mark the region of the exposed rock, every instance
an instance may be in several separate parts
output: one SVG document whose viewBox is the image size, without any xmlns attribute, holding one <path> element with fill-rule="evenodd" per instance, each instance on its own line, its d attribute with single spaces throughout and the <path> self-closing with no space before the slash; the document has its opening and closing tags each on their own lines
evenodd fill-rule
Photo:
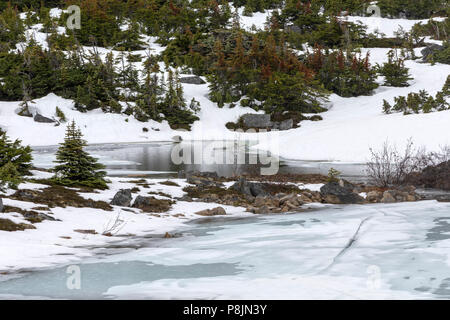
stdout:
<svg viewBox="0 0 450 320">
<path fill-rule="evenodd" d="M 237 182 L 230 187 L 230 188 L 239 192 L 245 195 L 256 197 L 259 196 L 267 196 L 268 192 L 264 189 L 264 187 L 262 183 L 253 182 L 249 182 L 244 178 L 240 178 Z"/>
<path fill-rule="evenodd" d="M 395 203 L 396 201 L 396 199 L 393 194 L 392 191 L 388 190 L 383 193 L 383 196 L 381 200 L 382 203 Z"/>
<path fill-rule="evenodd" d="M 17 213 L 21 214 L 26 220 L 32 223 L 39 223 L 45 220 L 52 221 L 60 221 L 49 215 L 44 213 L 31 210 L 26 210 L 21 208 L 10 206 L 4 206 L 4 212 L 8 212 Z"/>
<path fill-rule="evenodd" d="M 214 186 L 219 187 L 223 186 L 223 184 L 219 182 L 217 182 L 213 179 L 191 175 L 189 177 L 188 175 L 187 181 L 189 184 L 193 184 L 199 186 Z"/>
<path fill-rule="evenodd" d="M 36 122 L 43 123 L 55 123 L 56 121 L 54 120 L 41 115 L 42 114 L 36 113 L 34 117 L 34 121 Z"/>
<path fill-rule="evenodd" d="M 194 84 L 199 85 L 207 83 L 204 80 L 197 76 L 188 76 L 190 77 L 186 77 L 180 78 L 180 82 L 183 83 L 190 84 Z"/>
<path fill-rule="evenodd" d="M 226 215 L 226 212 L 224 208 L 220 207 L 215 207 L 217 208 L 202 210 L 195 213 L 195 214 L 203 216 L 211 216 L 222 215 Z"/>
<path fill-rule="evenodd" d="M 242 121 L 245 127 L 250 128 L 268 128 L 272 127 L 271 116 L 267 114 L 244 114 L 241 118 Z"/>
<path fill-rule="evenodd" d="M 4 209 L 2 198 L 0 198 L 0 212 L 3 212 L 3 207 Z"/>
<path fill-rule="evenodd" d="M 125 207 L 129 207 L 131 205 L 132 197 L 132 190 L 130 189 L 120 189 L 115 195 L 110 203 L 112 205 Z"/>
<path fill-rule="evenodd" d="M 151 197 L 137 196 L 132 206 L 133 208 L 137 208 L 142 210 L 142 211 L 150 213 L 153 212 L 165 212 L 169 210 L 170 210 L 171 206 L 174 202 L 170 200 L 160 199 L 156 199 L 155 197 Z"/>
<path fill-rule="evenodd" d="M 428 46 L 421 51 L 423 61 L 428 61 L 436 52 L 444 50 L 444 47 L 440 45 L 436 44 L 432 44 Z"/>
<path fill-rule="evenodd" d="M 192 198 L 187 195 L 185 195 L 176 199 L 179 201 L 192 202 L 193 200 Z"/>
<path fill-rule="evenodd" d="M 254 213 L 257 214 L 267 214 L 271 213 L 271 212 L 270 208 L 266 205 L 263 206 L 258 208 L 256 208 L 254 209 Z"/>
<path fill-rule="evenodd" d="M 363 203 L 364 199 L 360 196 L 352 191 L 347 187 L 341 186 L 339 182 L 330 182 L 321 187 L 320 192 L 323 198 L 326 203 L 339 204 L 350 204 Z"/>
<path fill-rule="evenodd" d="M 261 207 L 265 205 L 266 203 L 266 199 L 264 197 L 260 196 L 259 196 L 257 197 L 256 197 L 253 203 L 254 206 L 257 207 Z"/>
<path fill-rule="evenodd" d="M 420 173 L 416 173 L 410 174 L 407 178 L 407 182 L 413 185 L 422 187 L 426 188 L 430 188 L 446 190 L 450 190 L 450 161 L 446 161 L 439 164 L 435 166 L 431 166 L 427 167 Z"/>
<path fill-rule="evenodd" d="M 281 130 L 287 130 L 292 129 L 294 124 L 293 119 L 288 119 L 279 123 L 278 129 Z"/>
<path fill-rule="evenodd" d="M 368 202 L 375 203 L 380 202 L 381 198 L 383 197 L 383 193 L 379 191 L 374 190 L 367 193 L 366 199 Z"/>
</svg>

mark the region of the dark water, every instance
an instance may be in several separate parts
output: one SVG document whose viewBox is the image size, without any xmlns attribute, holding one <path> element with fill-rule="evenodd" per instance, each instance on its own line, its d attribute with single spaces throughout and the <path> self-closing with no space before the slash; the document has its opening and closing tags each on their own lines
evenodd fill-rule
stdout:
<svg viewBox="0 0 450 320">
<path fill-rule="evenodd" d="M 86 147 L 88 151 L 101 162 L 106 165 L 109 175 L 116 176 L 135 174 L 145 174 L 152 175 L 156 174 L 173 175 L 181 170 L 190 171 L 213 171 L 222 176 L 230 177 L 234 175 L 249 174 L 261 174 L 261 168 L 267 168 L 271 165 L 279 167 L 278 173 L 317 174 L 327 174 L 332 167 L 342 172 L 343 177 L 353 181 L 365 180 L 364 164 L 317 161 L 289 161 L 273 157 L 269 154 L 262 160 L 255 151 L 250 151 L 250 144 L 246 145 L 244 150 L 236 148 L 233 142 L 226 142 L 217 146 L 213 145 L 214 141 L 204 142 L 183 142 L 182 144 L 168 143 L 124 144 L 115 144 L 93 145 Z M 37 167 L 52 168 L 56 146 L 34 148 L 34 163 Z M 190 161 L 196 163 L 174 163 L 173 155 L 181 154 L 174 148 L 182 148 L 191 154 Z M 195 157 L 195 153 L 201 153 L 202 157 L 199 162 Z M 240 152 L 244 154 L 245 160 L 236 156 Z"/>
</svg>

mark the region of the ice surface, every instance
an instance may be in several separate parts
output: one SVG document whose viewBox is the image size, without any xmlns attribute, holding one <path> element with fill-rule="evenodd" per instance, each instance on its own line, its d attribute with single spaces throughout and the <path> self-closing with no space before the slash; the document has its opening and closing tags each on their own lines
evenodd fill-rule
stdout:
<svg viewBox="0 0 450 320">
<path fill-rule="evenodd" d="M 388 205 L 336 206 L 299 214 L 208 220 L 191 223 L 179 230 L 184 236 L 180 238 L 167 239 L 140 249 L 110 256 L 103 256 L 102 260 L 92 259 L 81 265 L 81 290 L 74 292 L 64 287 L 67 276 L 64 268 L 31 273 L 25 277 L 0 283 L 0 293 L 5 295 L 44 296 L 55 298 L 85 297 L 126 299 L 163 298 L 185 299 L 194 298 L 221 299 L 295 299 L 300 298 L 325 299 L 450 298 L 449 264 L 450 260 L 450 204 L 428 201 L 419 203 L 408 203 Z"/>
</svg>

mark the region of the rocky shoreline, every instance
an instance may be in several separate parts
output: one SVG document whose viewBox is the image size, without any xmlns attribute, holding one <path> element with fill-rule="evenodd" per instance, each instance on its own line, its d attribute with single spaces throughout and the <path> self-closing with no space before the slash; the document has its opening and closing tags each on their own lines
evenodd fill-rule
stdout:
<svg viewBox="0 0 450 320">
<path fill-rule="evenodd" d="M 417 193 L 415 187 L 409 186 L 394 188 L 379 188 L 363 184 L 353 184 L 345 180 L 339 180 L 328 183 L 326 177 L 318 175 L 312 175 L 308 177 L 304 175 L 280 175 L 276 178 L 271 177 L 267 180 L 261 177 L 241 177 L 237 179 L 220 177 L 215 172 L 191 172 L 187 173 L 181 172 L 179 176 L 185 178 L 188 185 L 182 189 L 186 193 L 181 197 L 175 198 L 174 201 L 197 202 L 203 202 L 231 206 L 245 207 L 246 211 L 256 214 L 271 214 L 293 212 L 299 212 L 303 210 L 303 205 L 312 203 L 331 204 L 358 204 L 381 203 L 411 202 L 425 200 L 425 197 Z M 153 197 L 144 198 L 140 197 L 136 198 L 132 206 L 131 190 L 120 190 L 115 196 L 111 204 L 122 206 L 140 208 L 145 212 L 151 212 L 149 208 L 145 209 L 138 204 L 144 202 L 153 203 L 155 207 L 162 203 Z M 311 181 L 323 183 L 319 191 L 311 190 L 297 186 L 299 182 L 303 182 L 305 179 Z M 196 213 L 203 216 L 225 215 L 225 210 L 221 207 L 217 207 L 212 210 L 202 210 Z M 171 204 L 167 203 L 166 212 Z"/>
<path fill-rule="evenodd" d="M 244 176 L 232 178 L 219 177 L 215 172 L 179 172 L 178 178 L 186 181 L 182 187 L 171 179 L 158 183 L 179 190 L 180 196 L 174 196 L 161 191 L 149 191 L 141 194 L 153 184 L 150 179 L 136 179 L 128 181 L 135 186 L 124 189 L 119 189 L 108 201 L 87 199 L 81 195 L 85 193 L 101 193 L 101 191 L 67 188 L 50 184 L 44 188 L 37 190 L 21 189 L 3 197 L 18 201 L 31 202 L 35 205 L 27 210 L 11 206 L 4 206 L 0 197 L 0 212 L 14 212 L 20 214 L 29 223 L 15 223 L 11 220 L 0 218 L 0 230 L 13 231 L 31 229 L 35 228 L 34 224 L 45 220 L 54 221 L 50 208 L 62 208 L 69 207 L 98 209 L 111 212 L 115 206 L 132 213 L 145 213 L 157 216 L 170 211 L 177 202 L 196 203 L 205 203 L 218 205 L 213 208 L 203 209 L 193 213 L 199 216 L 227 215 L 226 210 L 222 206 L 243 207 L 246 212 L 256 214 L 275 214 L 304 211 L 307 204 L 332 204 L 336 205 L 385 203 L 410 202 L 426 200 L 450 201 L 450 196 L 423 194 L 417 192 L 415 187 L 411 185 L 392 188 L 381 188 L 361 183 L 355 184 L 342 179 L 331 181 L 325 176 L 314 174 L 310 175 L 292 174 L 269 176 Z M 29 180 L 45 184 L 45 180 Z M 185 213 L 181 212 L 177 216 L 183 217 Z M 312 191 L 307 184 L 314 186 Z"/>
</svg>

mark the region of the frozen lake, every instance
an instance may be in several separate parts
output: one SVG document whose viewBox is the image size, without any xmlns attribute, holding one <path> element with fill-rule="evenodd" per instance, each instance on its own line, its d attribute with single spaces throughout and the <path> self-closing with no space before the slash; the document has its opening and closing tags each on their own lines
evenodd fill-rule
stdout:
<svg viewBox="0 0 450 320">
<path fill-rule="evenodd" d="M 198 219 L 177 230 L 177 237 L 166 239 L 150 234 L 145 237 L 119 238 L 113 246 L 91 248 L 94 256 L 75 266 L 61 266 L 47 269 L 25 270 L 15 278 L 3 277 L 4 281 L 0 282 L 0 298 L 35 297 L 41 298 L 98 299 L 382 299 L 390 298 L 407 299 L 450 299 L 450 203 L 439 203 L 433 200 L 416 203 L 334 206 L 293 214 L 236 218 L 231 217 Z M 89 146 L 88 151 L 106 165 L 109 174 L 118 176 L 138 174 L 171 176 L 180 170 L 216 171 L 219 175 L 230 176 L 234 174 L 253 173 L 263 165 L 211 164 L 178 165 L 173 163 L 171 155 L 176 144 L 170 143 L 151 144 L 118 144 Z M 327 173 L 330 167 L 338 168 L 348 180 L 364 180 L 364 164 L 333 163 L 322 161 L 293 161 L 281 160 L 281 173 Z M 34 164 L 39 167 L 51 168 L 56 147 L 41 147 L 34 150 Z M 212 149 L 214 154 L 226 157 L 233 149 L 228 145 L 223 148 Z M 78 274 L 80 289 L 68 286 Z"/>
<path fill-rule="evenodd" d="M 198 219 L 179 231 L 180 237 L 169 239 L 144 238 L 123 240 L 113 247 L 95 249 L 98 255 L 78 265 L 80 273 L 80 289 L 68 289 L 67 282 L 71 275 L 67 273 L 67 266 L 25 273 L 23 277 L 0 282 L 0 297 L 34 297 L 92 299 L 188 299 L 192 298 L 217 299 L 371 299 L 396 298 L 400 299 L 427 298 L 450 299 L 450 203 L 420 202 L 388 205 L 334 206 L 305 213 L 244 218 Z"/>
</svg>

